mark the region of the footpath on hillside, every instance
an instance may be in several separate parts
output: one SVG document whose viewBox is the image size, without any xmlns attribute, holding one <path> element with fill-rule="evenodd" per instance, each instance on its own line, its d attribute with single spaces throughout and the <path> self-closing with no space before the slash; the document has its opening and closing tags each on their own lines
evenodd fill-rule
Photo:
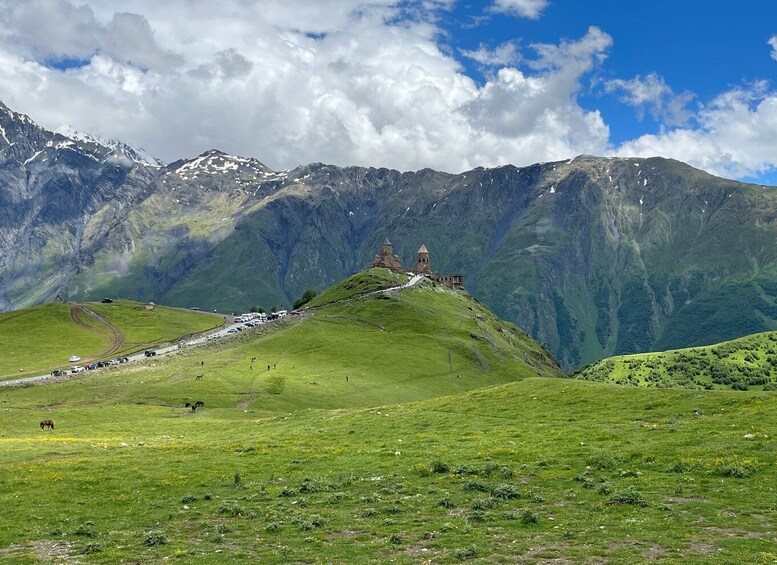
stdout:
<svg viewBox="0 0 777 565">
<path fill-rule="evenodd" d="M 82 315 L 88 315 L 104 327 L 109 335 L 111 340 L 111 344 L 109 348 L 104 351 L 85 360 L 86 362 L 96 359 L 108 357 L 123 349 L 125 342 L 123 334 L 118 329 L 105 318 L 99 314 L 93 311 L 88 309 L 82 304 L 75 304 L 71 306 L 70 314 L 71 320 L 76 324 L 91 331 L 97 331 L 102 334 L 92 326 L 83 321 Z"/>
</svg>

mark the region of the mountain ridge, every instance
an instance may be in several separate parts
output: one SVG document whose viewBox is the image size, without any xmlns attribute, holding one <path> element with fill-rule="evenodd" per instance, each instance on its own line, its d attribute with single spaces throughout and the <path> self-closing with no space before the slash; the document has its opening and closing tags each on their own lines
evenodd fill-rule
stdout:
<svg viewBox="0 0 777 565">
<path fill-rule="evenodd" d="M 718 178 L 674 160 L 580 156 L 569 160 L 518 167 L 477 168 L 459 174 L 311 164 L 275 172 L 259 161 L 213 150 L 157 168 L 111 158 L 110 150 L 55 136 L 24 117 L 9 125 L 0 111 L 2 132 L 15 138 L 12 146 L 0 146 L 0 202 L 14 208 L 0 219 L 0 235 L 9 243 L 0 250 L 0 310 L 53 299 L 56 295 L 79 300 L 115 295 L 187 306 L 233 310 L 288 305 L 307 288 L 322 289 L 368 266 L 378 245 L 388 237 L 405 264 L 414 264 L 416 248 L 423 242 L 429 247 L 434 271 L 463 273 L 467 289 L 501 316 L 521 326 L 550 349 L 570 369 L 609 355 L 704 344 L 777 328 L 777 224 L 777 201 L 771 188 Z"/>
</svg>

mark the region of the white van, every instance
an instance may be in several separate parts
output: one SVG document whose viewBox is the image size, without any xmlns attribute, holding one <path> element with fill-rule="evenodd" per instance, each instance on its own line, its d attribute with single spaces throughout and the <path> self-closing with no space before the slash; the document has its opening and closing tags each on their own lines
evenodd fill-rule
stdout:
<svg viewBox="0 0 777 565">
<path fill-rule="evenodd" d="M 242 316 L 238 316 L 233 319 L 234 323 L 243 323 L 246 321 Z"/>
</svg>

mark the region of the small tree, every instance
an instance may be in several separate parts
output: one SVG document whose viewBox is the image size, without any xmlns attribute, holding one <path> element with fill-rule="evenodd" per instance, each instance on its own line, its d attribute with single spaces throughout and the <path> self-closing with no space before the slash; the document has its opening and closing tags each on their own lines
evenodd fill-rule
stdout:
<svg viewBox="0 0 777 565">
<path fill-rule="evenodd" d="M 318 295 L 315 289 L 309 289 L 304 292 L 302 296 L 293 303 L 293 309 L 295 310 L 303 306 L 309 302 Z"/>
<path fill-rule="evenodd" d="M 271 311 L 272 313 L 276 313 L 277 309 L 276 306 L 272 306 Z"/>
<path fill-rule="evenodd" d="M 265 311 L 263 308 L 256 306 L 252 306 L 250 310 L 250 312 L 255 313 L 265 313 Z"/>
</svg>

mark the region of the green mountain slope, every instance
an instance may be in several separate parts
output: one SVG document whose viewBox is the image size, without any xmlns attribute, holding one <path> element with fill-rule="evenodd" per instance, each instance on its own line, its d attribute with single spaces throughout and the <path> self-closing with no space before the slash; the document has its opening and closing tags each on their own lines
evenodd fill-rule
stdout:
<svg viewBox="0 0 777 565">
<path fill-rule="evenodd" d="M 682 387 L 699 389 L 728 388 L 736 390 L 777 390 L 777 332 L 768 332 L 710 346 L 634 355 L 612 357 L 587 366 L 574 373 L 571 377 L 585 380 L 610 382 L 640 386 L 664 388 Z"/>
<path fill-rule="evenodd" d="M 416 173 L 312 165 L 293 171 L 273 185 L 260 185 L 260 193 L 232 192 L 227 209 L 219 203 L 229 187 L 204 192 L 170 171 L 155 197 L 166 203 L 155 208 L 144 202 L 137 210 L 144 227 L 114 230 L 96 254 L 94 263 L 65 288 L 72 296 L 98 296 L 112 292 L 186 306 L 195 303 L 211 309 L 246 310 L 252 305 L 286 307 L 307 288 L 321 290 L 368 265 L 379 244 L 388 237 L 405 264 L 414 265 L 416 249 L 424 242 L 431 251 L 432 268 L 440 272 L 465 274 L 465 287 L 502 317 L 522 327 L 551 350 L 567 369 L 610 355 L 707 344 L 777 327 L 777 268 L 775 264 L 777 200 L 773 189 L 716 178 L 678 162 L 662 159 L 603 159 L 583 157 L 571 161 L 521 168 L 478 169 L 454 176 L 427 170 Z M 197 198 L 196 214 L 183 204 L 184 188 Z M 199 232 L 194 228 L 201 223 L 221 227 Z M 144 252 L 127 252 L 128 241 Z"/>
<path fill-rule="evenodd" d="M 173 341 L 185 335 L 204 331 L 221 325 L 223 317 L 160 306 L 147 310 L 147 305 L 128 301 L 118 301 L 111 304 L 94 303 L 78 304 L 54 303 L 0 314 L 0 380 L 4 380 L 47 373 L 55 369 L 65 369 L 72 365 L 112 358 L 165 342 Z M 78 363 L 67 362 L 71 355 L 81 356 Z"/>
<path fill-rule="evenodd" d="M 353 296 L 349 299 L 311 308 L 302 316 L 293 316 L 232 338 L 219 340 L 132 368 L 131 374 L 121 373 L 120 387 L 112 380 L 84 380 L 81 386 L 94 391 L 88 396 L 114 402 L 143 402 L 176 408 L 187 401 L 205 400 L 210 408 L 251 410 L 261 413 L 296 410 L 306 408 L 344 408 L 413 401 L 503 383 L 530 376 L 561 377 L 561 371 L 548 352 L 515 326 L 502 320 L 464 294 L 429 281 L 410 288 Z M 361 284 L 385 277 L 388 272 L 381 269 L 371 269 L 349 278 L 331 291 Z"/>
<path fill-rule="evenodd" d="M 309 164 L 287 171 L 272 171 L 256 160 L 212 151 L 159 168 L 119 159 L 108 148 L 59 136 L 0 105 L 0 124 L 10 137 L 0 156 L 0 208 L 0 311 L 51 301 L 59 294 L 76 302 L 112 296 L 218 311 L 245 311 L 253 306 L 286 308 L 309 287 L 320 291 L 370 265 L 379 244 L 389 237 L 402 261 L 410 267 L 422 242 L 428 246 L 434 271 L 464 275 L 466 288 L 501 317 L 517 324 L 548 348 L 567 370 L 612 355 L 709 344 L 777 328 L 777 192 L 774 188 L 720 179 L 673 160 L 580 157 L 567 161 L 522 167 L 479 168 L 456 175 L 426 169 L 413 172 Z"/>
</svg>

